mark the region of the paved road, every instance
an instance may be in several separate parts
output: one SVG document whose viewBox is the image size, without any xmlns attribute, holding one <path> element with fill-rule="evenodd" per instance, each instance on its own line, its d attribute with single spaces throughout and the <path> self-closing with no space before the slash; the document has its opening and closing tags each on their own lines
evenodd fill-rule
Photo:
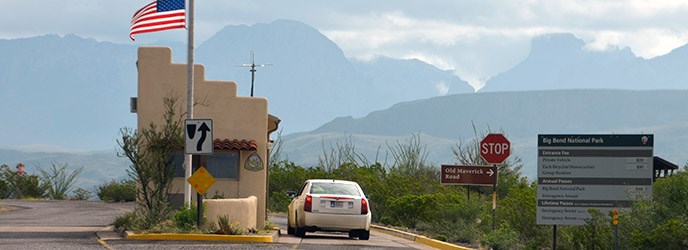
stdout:
<svg viewBox="0 0 688 250">
<path fill-rule="evenodd" d="M 279 243 L 286 244 L 299 249 L 321 249 L 325 248 L 330 249 L 376 249 L 380 248 L 389 249 L 434 249 L 427 246 L 411 241 L 386 234 L 375 231 L 371 231 L 371 235 L 369 240 L 359 240 L 355 238 L 349 238 L 347 233 L 319 232 L 311 233 L 307 232 L 305 237 L 301 238 L 291 235 L 286 234 L 287 221 L 285 216 L 270 216 L 269 220 L 273 223 L 281 228 L 282 235 L 280 236 Z"/>
<path fill-rule="evenodd" d="M 100 249 L 104 247 L 97 241 L 96 232 L 114 221 L 117 216 L 133 209 L 133 203 L 107 203 L 91 201 L 56 201 L 34 200 L 0 200 L 3 206 L 12 208 L 11 211 L 0 212 L 0 249 Z"/>
<path fill-rule="evenodd" d="M 133 209 L 133 203 L 108 203 L 89 201 L 50 201 L 0 200 L 0 204 L 15 208 L 11 211 L 0 212 L 0 249 L 102 249 L 106 248 L 97 240 L 96 232 L 111 224 L 117 216 Z M 365 249 L 431 249 L 423 245 L 410 241 L 385 234 L 371 231 L 371 238 L 367 241 L 349 238 L 347 234 L 337 233 L 307 233 L 306 237 L 300 238 L 286 234 L 286 218 L 278 216 L 271 216 L 269 220 L 282 228 L 278 242 L 266 244 L 246 243 L 170 241 L 149 241 L 125 240 L 118 237 L 104 238 L 104 242 L 113 249 L 224 249 L 228 248 L 237 249 L 323 249 L 334 250 Z"/>
</svg>

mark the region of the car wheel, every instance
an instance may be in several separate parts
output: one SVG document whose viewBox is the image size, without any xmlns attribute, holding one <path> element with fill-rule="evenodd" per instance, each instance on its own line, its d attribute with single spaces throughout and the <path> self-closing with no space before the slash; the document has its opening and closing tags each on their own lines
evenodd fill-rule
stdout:
<svg viewBox="0 0 688 250">
<path fill-rule="evenodd" d="M 360 240 L 369 240 L 370 235 L 370 231 L 368 230 L 362 230 L 358 232 L 358 236 Z"/>
<path fill-rule="evenodd" d="M 356 231 L 354 230 L 352 230 L 348 232 L 349 237 L 352 238 L 358 237 L 358 235 Z"/>
<path fill-rule="evenodd" d="M 305 237 L 306 232 L 304 227 L 296 227 L 295 230 L 295 236 L 303 238 L 304 237 Z"/>
<path fill-rule="evenodd" d="M 295 236 L 303 238 L 304 236 L 305 238 L 306 230 L 305 232 L 305 227 L 299 227 L 298 222 L 298 217 L 296 217 L 295 220 Z"/>
<path fill-rule="evenodd" d="M 295 228 L 291 226 L 289 222 L 290 220 L 288 217 L 287 226 L 287 234 L 292 235 L 296 234 L 295 233 Z"/>
</svg>

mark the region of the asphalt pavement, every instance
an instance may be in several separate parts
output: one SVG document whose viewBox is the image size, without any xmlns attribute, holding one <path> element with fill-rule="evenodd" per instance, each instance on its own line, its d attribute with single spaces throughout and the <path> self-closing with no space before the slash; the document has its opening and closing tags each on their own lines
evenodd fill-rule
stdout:
<svg viewBox="0 0 688 250">
<path fill-rule="evenodd" d="M 38 200 L 0 200 L 0 204 L 13 210 L 0 212 L 0 249 L 228 249 L 323 249 L 334 250 L 365 249 L 433 249 L 425 245 L 405 239 L 374 231 L 371 231 L 370 240 L 361 240 L 350 238 L 344 233 L 307 233 L 305 238 L 301 238 L 286 234 L 286 219 L 282 216 L 270 216 L 270 220 L 281 228 L 281 233 L 274 243 L 243 243 L 200 241 L 152 241 L 123 239 L 120 235 L 112 231 L 111 224 L 117 216 L 133 210 L 134 203 L 106 203 L 98 201 L 60 201 Z"/>
<path fill-rule="evenodd" d="M 111 224 L 116 217 L 133 209 L 133 203 L 106 203 L 98 201 L 59 201 L 37 200 L 0 200 L 0 204 L 11 210 L 0 212 L 0 249 L 103 249 L 104 247 L 98 240 L 96 232 Z"/>
</svg>

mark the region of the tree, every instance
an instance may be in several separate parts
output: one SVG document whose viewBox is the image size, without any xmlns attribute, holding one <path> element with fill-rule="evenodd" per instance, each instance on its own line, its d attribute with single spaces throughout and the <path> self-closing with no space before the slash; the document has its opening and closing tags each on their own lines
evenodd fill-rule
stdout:
<svg viewBox="0 0 688 250">
<path fill-rule="evenodd" d="M 139 197 L 136 213 L 143 219 L 143 228 L 150 228 L 169 218 L 171 214 L 168 198 L 171 188 L 171 184 L 174 177 L 174 169 L 170 167 L 174 152 L 183 149 L 184 140 L 181 117 L 176 114 L 178 107 L 176 98 L 168 96 L 163 99 L 166 111 L 163 115 L 164 123 L 161 127 L 151 122 L 148 128 L 138 131 L 126 128 L 121 129 L 121 139 L 118 143 L 121 149 L 118 155 L 129 159 L 131 164 L 127 172 L 130 177 L 138 182 L 137 196 Z"/>
<path fill-rule="evenodd" d="M 77 181 L 79 176 L 83 169 L 83 167 L 76 169 L 68 174 L 67 167 L 67 162 L 58 166 L 54 162 L 51 168 L 47 170 L 37 167 L 37 168 L 41 175 L 43 184 L 47 189 L 47 195 L 50 199 L 61 200 L 66 198 L 69 192 Z"/>
</svg>

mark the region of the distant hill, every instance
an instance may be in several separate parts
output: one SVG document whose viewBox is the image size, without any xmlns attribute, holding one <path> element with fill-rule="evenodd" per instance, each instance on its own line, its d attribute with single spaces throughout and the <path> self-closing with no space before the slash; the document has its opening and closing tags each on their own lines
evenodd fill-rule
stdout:
<svg viewBox="0 0 688 250">
<path fill-rule="evenodd" d="M 334 120 L 313 131 L 285 136 L 284 156 L 293 161 L 311 164 L 316 163 L 318 155 L 322 155 L 323 145 L 328 149 L 339 140 L 352 139 L 357 149 L 374 159 L 378 148 L 385 150 L 387 144 L 394 145 L 397 141 L 404 142 L 411 134 L 420 133 L 430 152 L 429 160 L 437 164 L 454 163 L 451 157 L 451 147 L 460 141 L 473 139 L 473 123 L 480 132 L 490 127 L 493 131 L 503 130 L 513 145 L 513 154 L 522 158 L 526 164 L 523 172 L 535 177 L 536 143 L 537 135 L 546 133 L 557 134 L 591 133 L 618 134 L 630 133 L 635 134 L 655 134 L 655 154 L 680 165 L 687 163 L 688 156 L 685 152 L 685 143 L 688 139 L 688 116 L 685 111 L 685 102 L 688 98 L 688 90 L 629 91 L 625 90 L 551 90 L 553 91 L 497 92 L 451 95 L 397 104 L 387 109 L 374 112 L 362 118 L 343 117 Z"/>
<path fill-rule="evenodd" d="M 623 89 L 640 90 L 663 89 L 688 89 L 688 72 L 684 69 L 688 62 L 688 44 L 676 49 L 666 55 L 650 59 L 646 59 L 635 56 L 629 48 L 613 49 L 606 51 L 593 51 L 586 48 L 584 42 L 571 34 L 548 34 L 533 38 L 530 53 L 526 59 L 511 69 L 489 79 L 481 92 L 498 91 L 515 91 L 569 89 Z"/>
<path fill-rule="evenodd" d="M 36 152 L 5 149 L 0 149 L 0 165 L 6 164 L 14 171 L 17 163 L 23 163 L 26 167 L 26 173 L 40 175 L 37 166 L 47 170 L 54 164 L 60 166 L 67 164 L 67 170 L 70 171 L 83 167 L 83 170 L 80 176 L 74 187 L 80 187 L 93 192 L 97 186 L 112 180 L 118 181 L 128 177 L 126 171 L 128 169 L 129 163 L 127 159 L 118 157 L 115 151 L 89 152 Z M 92 198 L 97 198 L 94 192 Z"/>
<path fill-rule="evenodd" d="M 445 93 L 467 93 L 473 91 L 468 84 L 457 77 L 423 62 L 391 59 L 367 62 L 350 62 L 340 48 L 312 27 L 296 21 L 281 20 L 266 24 L 228 26 L 197 46 L 195 62 L 206 65 L 208 79 L 234 80 L 238 82 L 240 95 L 249 96 L 250 74 L 247 68 L 236 66 L 250 62 L 250 51 L 255 51 L 256 63 L 270 63 L 274 66 L 257 69 L 255 95 L 269 97 L 269 112 L 282 119 L 281 128 L 287 133 L 311 130 L 336 117 L 347 115 L 362 116 L 373 110 L 386 108 L 396 103 L 440 95 L 437 86 L 442 80 L 449 89 Z M 46 35 L 37 37 L 0 41 L 0 99 L 4 104 L 0 108 L 3 119 L 0 125 L 0 146 L 10 148 L 38 144 L 45 144 L 88 151 L 114 148 L 120 127 L 136 127 L 136 115 L 129 113 L 129 98 L 137 95 L 136 56 L 138 45 L 102 42 L 73 35 Z M 186 50 L 184 44 L 163 42 L 155 45 L 172 46 L 175 63 L 186 63 Z M 374 75 L 373 69 L 386 70 Z"/>
<path fill-rule="evenodd" d="M 0 99 L 3 103 L 0 107 L 0 113 L 3 117 L 0 126 L 0 146 L 11 147 L 35 144 L 48 144 L 70 148 L 87 149 L 97 149 L 114 148 L 119 127 L 135 125 L 135 115 L 129 113 L 129 97 L 136 95 L 136 48 L 132 46 L 100 42 L 71 35 L 62 37 L 55 35 L 47 35 L 38 37 L 0 41 Z"/>
</svg>

